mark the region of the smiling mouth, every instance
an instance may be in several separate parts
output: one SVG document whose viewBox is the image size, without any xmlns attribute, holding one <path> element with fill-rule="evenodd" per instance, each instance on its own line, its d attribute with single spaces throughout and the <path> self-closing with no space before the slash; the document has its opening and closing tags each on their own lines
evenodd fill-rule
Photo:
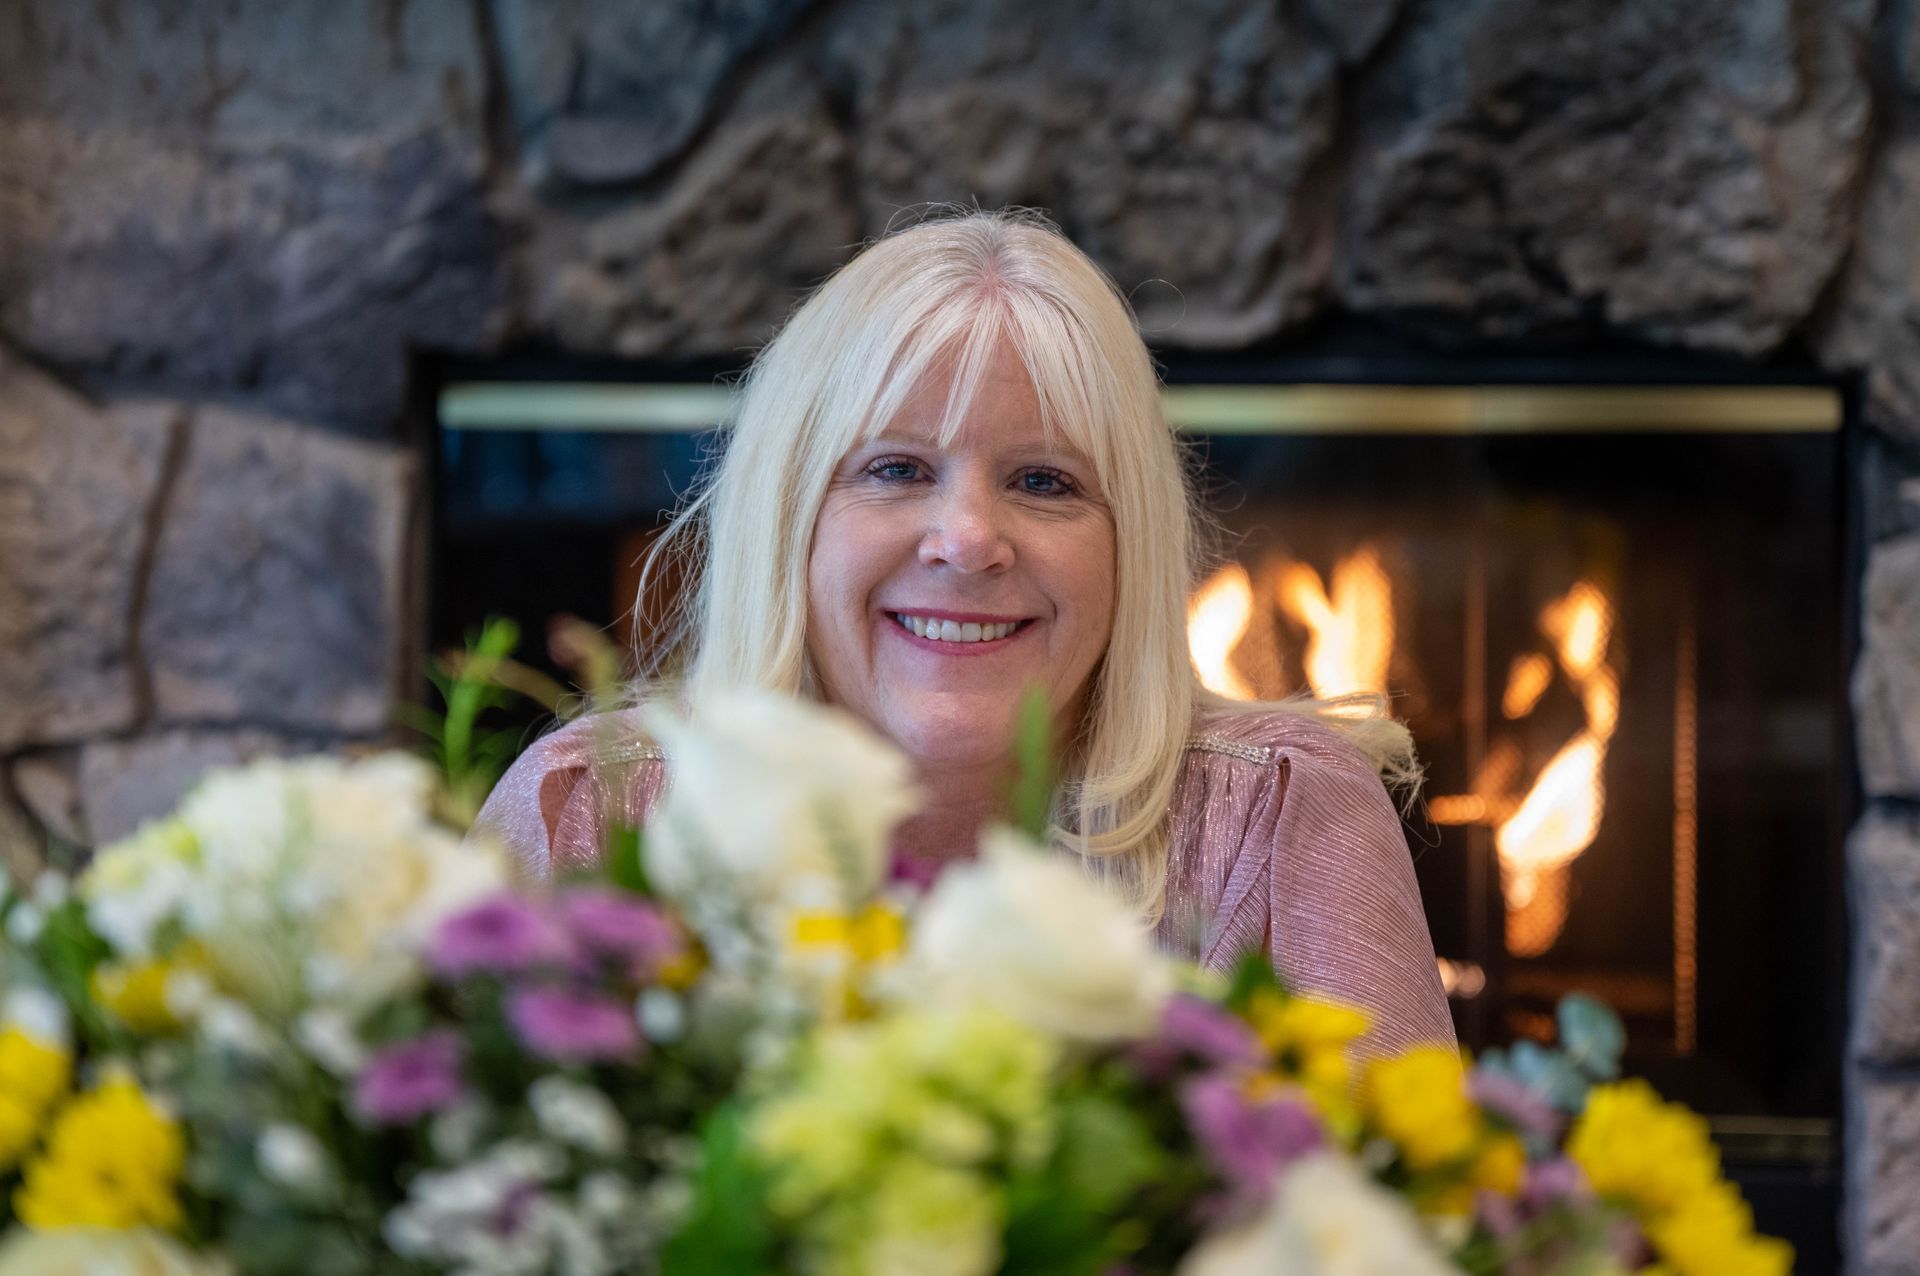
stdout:
<svg viewBox="0 0 1920 1276">
<path fill-rule="evenodd" d="M 960 644 L 988 642 L 1006 638 L 1031 624 L 1031 619 L 997 623 L 959 622 L 909 614 L 888 612 L 889 617 L 902 628 L 922 639 Z"/>
</svg>

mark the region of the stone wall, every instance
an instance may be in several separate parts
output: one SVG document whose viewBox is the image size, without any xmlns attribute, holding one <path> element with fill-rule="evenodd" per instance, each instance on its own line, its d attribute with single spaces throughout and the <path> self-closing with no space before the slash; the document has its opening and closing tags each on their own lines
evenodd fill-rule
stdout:
<svg viewBox="0 0 1920 1276">
<path fill-rule="evenodd" d="M 1793 351 L 1863 380 L 1871 429 L 1860 479 L 1871 559 L 1855 683 L 1867 812 L 1850 844 L 1856 942 L 1848 1247 L 1856 1272 L 1920 1275 L 1920 6 L 1920 0 L 1145 0 L 1095 6 L 1058 0 L 98 0 L 18 0 L 0 7 L 0 775 L 0 833 L 80 845 L 123 831 L 207 762 L 379 735 L 405 676 L 418 463 L 398 443 L 410 354 L 533 346 L 638 357 L 728 354 L 761 342 L 807 286 L 920 200 L 1043 205 L 1129 289 L 1157 342 L 1222 349 L 1279 339 L 1328 314 L 1365 314 L 1455 347 L 1577 345 L 1605 334 L 1758 360 Z"/>
</svg>

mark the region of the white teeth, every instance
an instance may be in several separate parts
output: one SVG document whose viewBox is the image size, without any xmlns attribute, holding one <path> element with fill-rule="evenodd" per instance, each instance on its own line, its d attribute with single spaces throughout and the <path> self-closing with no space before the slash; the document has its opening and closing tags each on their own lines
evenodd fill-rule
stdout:
<svg viewBox="0 0 1920 1276">
<path fill-rule="evenodd" d="M 898 613 L 893 617 L 900 625 L 916 635 L 930 640 L 952 642 L 974 642 L 998 640 L 1011 634 L 1018 627 L 1018 622 L 987 624 L 941 620 Z"/>
</svg>

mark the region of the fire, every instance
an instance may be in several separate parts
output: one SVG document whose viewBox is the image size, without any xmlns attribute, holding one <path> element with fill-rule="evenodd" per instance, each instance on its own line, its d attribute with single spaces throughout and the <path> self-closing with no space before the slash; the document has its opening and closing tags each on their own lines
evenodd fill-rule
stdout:
<svg viewBox="0 0 1920 1276">
<path fill-rule="evenodd" d="M 1549 658 L 1537 651 L 1516 657 L 1510 668 L 1507 685 L 1502 700 L 1502 713 L 1508 720 L 1516 720 L 1530 715 L 1551 683 L 1553 675 L 1553 665 Z"/>
<path fill-rule="evenodd" d="M 1190 654 L 1203 686 L 1219 695 L 1238 700 L 1254 700 L 1257 694 L 1229 665 L 1229 656 L 1247 632 L 1253 615 L 1254 594 L 1246 568 L 1231 562 L 1215 573 L 1190 599 L 1188 611 L 1188 637 Z"/>
<path fill-rule="evenodd" d="M 1278 595 L 1282 608 L 1309 633 L 1304 665 L 1314 694 L 1323 698 L 1359 692 L 1385 694 L 1394 638 L 1391 583 L 1376 547 L 1365 545 L 1335 565 L 1328 589 L 1315 569 L 1302 563 L 1288 563 L 1279 576 Z"/>
<path fill-rule="evenodd" d="M 1495 836 L 1507 913 L 1507 948 L 1518 956 L 1536 956 L 1551 946 L 1564 927 L 1567 911 L 1567 877 L 1570 864 L 1590 846 L 1597 835 L 1606 802 L 1602 771 L 1619 712 L 1618 674 L 1607 661 L 1613 618 L 1610 601 L 1594 583 L 1583 580 L 1541 611 L 1540 630 L 1553 642 L 1558 663 L 1580 697 L 1587 722 L 1543 769 L 1515 811 L 1498 826 Z"/>
</svg>

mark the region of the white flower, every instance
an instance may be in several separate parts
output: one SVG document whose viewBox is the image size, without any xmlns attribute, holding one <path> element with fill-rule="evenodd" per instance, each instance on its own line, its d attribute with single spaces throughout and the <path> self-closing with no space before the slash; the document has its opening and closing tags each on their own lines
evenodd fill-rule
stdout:
<svg viewBox="0 0 1920 1276">
<path fill-rule="evenodd" d="M 80 882 L 90 926 L 124 958 L 142 960 L 152 957 L 156 935 L 163 924 L 183 914 L 200 881 L 200 852 L 192 833 L 177 818 L 146 823 L 130 837 L 100 850 Z"/>
<path fill-rule="evenodd" d="M 680 1039 L 686 1028 L 687 1013 L 683 999 L 673 991 L 655 985 L 642 991 L 636 1002 L 636 1017 L 644 1035 L 650 1042 L 670 1044 Z"/>
<path fill-rule="evenodd" d="M 441 918 L 507 883 L 505 857 L 463 843 L 431 818 L 432 777 L 424 762 L 403 754 L 384 754 L 357 760 L 320 756 L 295 760 L 267 759 L 239 769 L 211 771 L 185 799 L 177 815 L 102 851 L 80 885 L 93 926 L 122 956 L 147 957 L 162 932 L 197 939 L 217 983 L 267 1017 L 282 1022 L 314 1000 L 355 1009 L 402 990 L 421 974 L 417 952 Z"/>
<path fill-rule="evenodd" d="M 68 1048 L 70 1041 L 70 1021 L 65 1005 L 57 995 L 43 987 L 22 984 L 8 988 L 0 1002 L 0 1028 L 16 1027 L 29 1036 L 45 1044 Z"/>
<path fill-rule="evenodd" d="M 67 878 L 55 871 L 43 871 L 34 880 L 29 897 L 45 911 L 51 912 L 60 908 L 70 898 L 70 887 Z"/>
<path fill-rule="evenodd" d="M 1329 1151 L 1299 1161 L 1281 1178 L 1272 1203 L 1260 1217 L 1242 1226 L 1204 1240 L 1183 1262 L 1177 1276 L 1453 1276 L 1456 1269 L 1436 1252 L 1408 1204 L 1367 1177 L 1349 1158 Z"/>
<path fill-rule="evenodd" d="M 478 1146 L 489 1119 L 489 1108 L 478 1099 L 467 1098 L 456 1102 L 432 1116 L 428 1128 L 428 1140 L 436 1156 L 444 1162 L 455 1163 L 468 1159 Z"/>
<path fill-rule="evenodd" d="M 39 938 L 44 928 L 45 918 L 41 909 L 28 900 L 23 899 L 16 902 L 6 915 L 6 927 L 8 938 L 16 945 L 23 948 L 33 945 Z"/>
<path fill-rule="evenodd" d="M 552 1270 L 557 1258 L 562 1271 L 591 1276 L 605 1270 L 589 1229 L 540 1188 L 564 1173 L 565 1158 L 553 1147 L 517 1141 L 499 1144 L 480 1157 L 450 1170 L 420 1172 L 410 1181 L 407 1200 L 388 1215 L 382 1228 L 395 1253 L 468 1272 L 534 1276 Z"/>
<path fill-rule="evenodd" d="M 246 1005 L 232 998 L 214 997 L 201 1006 L 197 1021 L 197 1026 L 202 1039 L 210 1046 L 242 1058 L 265 1059 L 273 1054 L 276 1044 L 273 1034 Z"/>
<path fill-rule="evenodd" d="M 0 1246 L 0 1276 L 224 1276 L 232 1270 L 225 1262 L 195 1255 L 164 1235 L 146 1230 L 80 1229 L 39 1230 L 15 1229 Z"/>
<path fill-rule="evenodd" d="M 294 1040 L 313 1059 L 334 1076 L 345 1079 L 355 1076 L 367 1061 L 368 1051 L 349 1018 L 338 1011 L 322 1008 L 305 1012 L 294 1023 Z"/>
<path fill-rule="evenodd" d="M 982 837 L 980 861 L 948 867 L 927 899 L 914 926 L 909 955 L 911 978 L 905 982 L 922 998 L 983 1002 L 1049 1033 L 1090 1042 L 1121 1040 L 1150 1032 L 1172 987 L 1172 968 L 1153 948 L 1148 928 L 1137 914 L 1069 860 L 1039 849 L 1011 829 L 992 828 Z"/>
<path fill-rule="evenodd" d="M 267 1126 L 256 1139 L 256 1158 L 262 1171 L 269 1179 L 299 1191 L 318 1191 L 331 1182 L 330 1159 L 326 1151 L 311 1132 L 302 1127 L 276 1122 Z"/>
<path fill-rule="evenodd" d="M 604 1093 L 557 1075 L 547 1075 L 536 1080 L 528 1090 L 528 1103 L 542 1132 L 560 1143 L 608 1157 L 619 1155 L 627 1144 L 627 1128 L 617 1109 Z"/>
<path fill-rule="evenodd" d="M 695 721 L 684 721 L 656 709 L 647 720 L 669 754 L 670 787 L 647 826 L 647 866 L 654 882 L 667 894 L 685 899 L 710 884 L 722 884 L 752 899 L 778 898 L 798 879 L 823 879 L 837 884 L 850 902 L 865 899 L 881 881 L 888 858 L 890 832 L 919 803 L 907 758 L 841 711 L 767 693 L 734 693 L 701 706 Z"/>
</svg>

